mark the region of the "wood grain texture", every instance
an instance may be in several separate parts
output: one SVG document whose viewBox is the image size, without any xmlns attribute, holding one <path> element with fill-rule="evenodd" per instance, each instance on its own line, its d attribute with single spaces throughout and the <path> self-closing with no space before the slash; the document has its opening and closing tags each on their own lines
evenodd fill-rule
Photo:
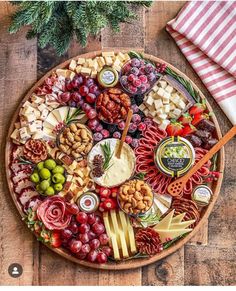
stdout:
<svg viewBox="0 0 236 291">
<path fill-rule="evenodd" d="M 236 158 L 234 153 L 235 149 L 235 140 L 226 145 L 226 177 L 224 181 L 220 196 L 212 213 L 209 220 L 209 232 L 207 236 L 207 225 L 203 232 L 203 236 L 194 241 L 200 232 L 192 239 L 193 243 L 206 243 L 209 236 L 209 245 L 204 248 L 197 245 L 189 245 L 168 257 L 160 261 L 142 269 L 142 277 L 140 269 L 132 271 L 96 271 L 79 266 L 60 257 L 35 240 L 23 223 L 19 222 L 19 217 L 7 190 L 4 175 L 4 170 L 1 162 L 1 179 L 0 187 L 1 191 L 0 210 L 0 284 L 31 285 L 49 285 L 53 283 L 57 285 L 148 285 L 182 285 L 186 284 L 205 285 L 213 284 L 218 285 L 235 285 L 232 278 L 236 278 L 235 263 L 236 258 L 235 251 L 235 207 L 236 203 L 234 194 L 236 190 L 235 177 Z M 141 29 L 141 34 L 134 37 L 135 27 L 128 31 L 129 25 L 124 24 L 119 34 L 115 36 L 108 30 L 103 31 L 100 39 L 89 41 L 89 47 L 82 49 L 75 43 L 70 47 L 71 57 L 86 51 L 96 50 L 102 47 L 125 47 L 129 46 L 138 47 L 145 47 L 145 51 L 162 58 L 171 63 L 189 76 L 201 89 L 212 106 L 217 117 L 221 123 L 221 128 L 224 134 L 230 127 L 230 123 L 216 104 L 202 84 L 164 28 L 167 21 L 173 18 L 184 4 L 184 2 L 154 2 L 152 8 L 142 16 L 143 11 L 139 12 L 143 21 L 138 22 L 137 30 Z M 29 45 L 29 41 L 24 40 L 25 30 L 11 37 L 6 30 L 12 9 L 8 3 L 0 2 L 0 17 L 1 21 L 0 32 L 0 111 L 1 116 L 0 133 L 1 140 L 5 136 L 8 124 L 18 102 L 29 87 L 34 83 L 36 76 L 36 69 L 31 67 L 36 60 L 31 59 L 31 63 L 26 60 L 26 65 L 19 63 L 32 72 L 31 79 L 22 80 L 21 74 L 15 76 L 15 80 L 6 81 L 13 78 L 6 75 L 4 70 L 8 70 L 8 44 L 17 43 L 23 44 L 23 49 Z M 45 51 L 34 49 L 34 55 L 38 54 L 38 78 L 61 61 L 55 54 Z M 26 256 L 27 270 L 20 279 L 13 279 L 8 276 L 7 269 L 12 252 L 10 241 L 14 241 L 14 259 L 21 261 Z M 19 239 L 14 235 L 7 237 L 3 234 L 4 230 L 9 232 L 9 228 L 19 235 Z M 216 266 L 216 259 L 213 263 L 210 259 L 219 256 L 221 268 Z M 169 274 L 171 269 L 174 269 L 174 276 Z M 1 148 L 1 158 L 3 158 L 3 148 Z M 22 48 L 14 50 L 22 52 Z M 194 261 L 194 268 L 192 259 L 198 256 Z M 129 38 L 134 39 L 128 44 Z M 27 240 L 27 245 L 21 243 Z M 193 275 L 197 269 L 197 276 Z M 46 58 L 47 62 L 41 62 Z M 203 252 L 204 258 L 200 258 Z M 9 85 L 11 90 L 9 95 Z M 68 58 L 67 54 L 64 59 Z M 181 256 L 177 253 L 181 252 Z"/>
</svg>

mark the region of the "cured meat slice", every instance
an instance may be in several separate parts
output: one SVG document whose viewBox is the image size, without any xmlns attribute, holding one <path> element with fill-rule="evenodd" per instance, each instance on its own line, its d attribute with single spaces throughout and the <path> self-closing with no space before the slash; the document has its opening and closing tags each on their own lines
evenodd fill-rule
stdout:
<svg viewBox="0 0 236 291">
<path fill-rule="evenodd" d="M 28 201 L 34 197 L 38 196 L 38 193 L 32 188 L 31 187 L 23 189 L 18 199 L 22 206 L 24 206 Z"/>
<path fill-rule="evenodd" d="M 38 195 L 36 196 L 34 196 L 29 199 L 24 205 L 23 210 L 26 214 L 28 210 L 30 208 L 34 211 L 36 211 L 38 207 L 42 202 L 42 198 Z"/>
<path fill-rule="evenodd" d="M 34 183 L 32 182 L 27 178 L 22 180 L 18 183 L 17 184 L 14 189 L 16 194 L 21 194 L 24 189 L 27 188 L 31 187 L 32 188 L 34 187 Z"/>
<path fill-rule="evenodd" d="M 12 179 L 13 183 L 16 184 L 22 180 L 28 177 L 29 177 L 29 173 L 25 170 L 22 170 L 18 172 L 17 175 L 13 176 Z"/>
</svg>

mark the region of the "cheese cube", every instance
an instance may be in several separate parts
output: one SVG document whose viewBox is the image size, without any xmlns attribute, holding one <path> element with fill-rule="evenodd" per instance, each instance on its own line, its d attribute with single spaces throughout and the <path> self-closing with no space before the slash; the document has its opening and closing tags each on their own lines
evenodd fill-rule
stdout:
<svg viewBox="0 0 236 291">
<path fill-rule="evenodd" d="M 71 71 L 70 72 L 69 74 L 68 72 L 68 76 L 70 80 L 74 80 L 73 79 L 75 76 L 75 72 Z"/>
<path fill-rule="evenodd" d="M 94 60 L 93 63 L 92 68 L 91 66 L 92 71 L 97 71 L 98 67 L 98 64 L 96 60 Z"/>
<path fill-rule="evenodd" d="M 78 66 L 77 66 L 75 70 L 78 75 L 81 71 L 82 67 L 81 65 L 80 65 Z"/>
<path fill-rule="evenodd" d="M 85 58 L 78 58 L 77 64 L 79 65 L 83 65 L 85 62 Z"/>
<path fill-rule="evenodd" d="M 36 120 L 34 123 L 38 131 L 39 130 L 42 128 L 42 120 Z"/>
<path fill-rule="evenodd" d="M 44 104 L 40 104 L 38 107 L 38 110 L 42 112 L 43 110 L 47 108 L 47 106 L 43 103 Z"/>
<path fill-rule="evenodd" d="M 170 123 L 170 121 L 166 119 L 164 120 L 163 120 L 159 127 L 160 129 L 165 130 L 166 128 Z"/>
<path fill-rule="evenodd" d="M 156 84 L 152 89 L 154 92 L 157 92 L 159 88 Z"/>
<path fill-rule="evenodd" d="M 170 106 L 171 105 L 168 104 L 164 105 L 164 111 L 165 113 L 169 113 L 170 111 Z"/>
<path fill-rule="evenodd" d="M 16 122 L 14 125 L 16 129 L 19 129 L 21 126 L 20 122 Z"/>
<path fill-rule="evenodd" d="M 153 120 L 155 122 L 158 124 L 161 124 L 161 120 L 157 117 L 154 117 Z"/>
<path fill-rule="evenodd" d="M 157 83 L 161 86 L 160 87 L 164 89 L 165 87 L 166 89 L 167 83 L 166 81 L 161 81 L 163 80 L 159 81 L 159 83 Z"/>
<path fill-rule="evenodd" d="M 45 120 L 49 112 L 48 109 L 44 109 L 41 113 L 40 119 L 43 120 Z"/>
<path fill-rule="evenodd" d="M 176 105 L 183 110 L 185 109 L 186 105 L 184 101 L 183 100 L 179 100 L 178 104 Z"/>
<path fill-rule="evenodd" d="M 98 65 L 101 67 L 103 67 L 106 63 L 104 58 L 103 57 L 99 57 L 97 60 Z"/>
<path fill-rule="evenodd" d="M 169 93 L 172 93 L 174 89 L 172 86 L 168 85 L 169 86 L 165 87 L 165 91 Z"/>
<path fill-rule="evenodd" d="M 87 76 L 89 76 L 91 73 L 91 69 L 89 68 L 85 68 L 84 66 L 81 70 L 81 74 L 83 74 Z"/>
<path fill-rule="evenodd" d="M 28 126 L 28 130 L 30 134 L 32 134 L 38 131 L 37 127 L 35 123 L 30 124 Z"/>
<path fill-rule="evenodd" d="M 124 57 L 125 55 L 125 61 L 131 60 L 130 59 L 130 57 L 128 53 L 125 53 Z"/>
<path fill-rule="evenodd" d="M 174 110 L 176 107 L 174 103 L 170 102 L 170 110 Z"/>
<path fill-rule="evenodd" d="M 154 101 L 152 97 L 150 96 L 149 95 L 146 101 L 146 104 L 152 106 Z"/>
<path fill-rule="evenodd" d="M 64 69 L 57 69 L 56 72 L 57 75 L 60 76 L 64 77 L 65 79 L 68 75 L 68 70 Z"/>
<path fill-rule="evenodd" d="M 159 88 L 157 92 L 157 94 L 161 97 L 163 97 L 165 93 L 165 92 L 163 88 Z"/>
<path fill-rule="evenodd" d="M 27 105 L 25 107 L 21 108 L 20 115 L 22 115 L 26 117 L 29 113 L 30 114 L 34 113 L 34 109 L 36 109 L 31 106 Z"/>
<path fill-rule="evenodd" d="M 122 65 L 121 64 L 120 60 L 119 60 L 117 57 L 113 63 L 113 65 L 118 66 Z"/>
<path fill-rule="evenodd" d="M 177 108 L 175 108 L 172 113 L 177 117 L 181 115 L 181 110 Z"/>
<path fill-rule="evenodd" d="M 30 139 L 30 135 L 29 135 L 26 127 L 23 127 L 19 129 L 20 138 L 22 141 L 26 141 L 29 137 Z"/>
<path fill-rule="evenodd" d="M 158 117 L 163 120 L 165 120 L 167 118 L 167 114 L 163 113 L 164 114 L 159 114 L 159 116 Z"/>
<path fill-rule="evenodd" d="M 41 113 L 39 110 L 35 109 L 34 113 L 36 118 L 36 119 L 40 117 Z"/>
<path fill-rule="evenodd" d="M 179 97 L 178 93 L 173 93 L 175 94 L 171 94 L 170 100 L 174 103 L 176 104 L 180 99 L 180 95 Z"/>
<path fill-rule="evenodd" d="M 74 59 L 70 62 L 69 69 L 73 71 L 74 71 L 77 65 L 75 60 Z"/>
<path fill-rule="evenodd" d="M 34 94 L 32 94 L 31 99 L 32 102 L 36 104 L 40 104 L 44 103 L 44 99 Z"/>
<path fill-rule="evenodd" d="M 140 110 L 142 111 L 147 108 L 146 107 L 143 102 L 139 107 Z"/>
<path fill-rule="evenodd" d="M 109 51 L 111 52 L 107 51 L 109 52 L 105 51 L 107 52 L 102 52 L 102 56 L 106 58 L 107 57 L 111 57 L 115 56 L 114 51 Z"/>
<path fill-rule="evenodd" d="M 10 137 L 14 140 L 17 141 L 21 140 L 20 139 L 20 133 L 18 129 L 16 128 L 12 133 Z"/>
<path fill-rule="evenodd" d="M 164 114 L 164 108 L 162 107 L 158 109 L 157 108 L 156 112 L 159 117 L 160 114 Z"/>
<path fill-rule="evenodd" d="M 111 57 L 105 57 L 105 61 L 106 65 L 110 66 L 111 64 L 112 66 L 113 62 Z"/>
<path fill-rule="evenodd" d="M 150 111 L 146 108 L 147 109 L 143 110 L 143 113 L 146 115 L 144 116 L 148 116 L 149 112 Z"/>
<path fill-rule="evenodd" d="M 32 104 L 28 101 L 24 102 L 25 103 L 21 106 L 24 108 L 25 107 L 32 107 Z"/>
<path fill-rule="evenodd" d="M 28 123 L 33 121 L 36 120 L 36 117 L 34 113 L 29 113 L 31 114 L 26 115 L 26 119 L 28 122 Z"/>
<path fill-rule="evenodd" d="M 21 127 L 24 127 L 28 125 L 28 123 L 25 117 L 21 116 L 20 117 L 20 123 Z"/>
<path fill-rule="evenodd" d="M 125 61 L 125 55 L 121 52 L 120 51 L 117 55 L 117 59 L 118 57 L 121 62 Z"/>
<path fill-rule="evenodd" d="M 154 104 L 157 111 L 158 109 L 163 107 L 163 103 L 161 99 L 156 99 L 158 100 L 154 100 Z"/>
<path fill-rule="evenodd" d="M 112 67 L 117 71 L 120 72 L 121 71 L 121 67 L 117 65 L 114 65 L 113 63 Z"/>
</svg>

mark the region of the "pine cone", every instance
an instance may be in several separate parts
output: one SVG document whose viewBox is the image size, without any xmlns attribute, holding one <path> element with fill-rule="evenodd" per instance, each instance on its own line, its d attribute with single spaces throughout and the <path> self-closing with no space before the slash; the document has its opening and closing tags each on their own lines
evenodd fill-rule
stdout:
<svg viewBox="0 0 236 291">
<path fill-rule="evenodd" d="M 101 177 L 104 173 L 103 169 L 100 167 L 94 167 L 92 171 L 93 178 L 94 177 Z"/>
<path fill-rule="evenodd" d="M 25 158 L 29 160 L 34 163 L 37 163 L 46 159 L 47 157 L 47 149 L 45 143 L 40 140 L 34 139 L 36 140 L 30 139 L 25 143 L 24 148 L 24 154 Z"/>
<path fill-rule="evenodd" d="M 142 229 L 139 230 L 136 234 L 135 238 L 137 247 L 140 253 L 151 255 L 157 254 L 163 250 L 163 246 L 160 239 L 159 234 L 153 229 L 149 227 L 148 228 Z"/>
</svg>

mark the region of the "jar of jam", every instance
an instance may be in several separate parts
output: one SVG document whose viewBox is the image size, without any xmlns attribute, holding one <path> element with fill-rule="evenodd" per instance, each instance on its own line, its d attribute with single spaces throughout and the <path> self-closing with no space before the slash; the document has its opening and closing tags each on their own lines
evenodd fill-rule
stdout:
<svg viewBox="0 0 236 291">
<path fill-rule="evenodd" d="M 110 67 L 105 67 L 99 72 L 98 77 L 98 81 L 101 86 L 106 88 L 113 87 L 118 83 L 119 77 L 118 73 L 114 68 Z"/>
<path fill-rule="evenodd" d="M 80 210 L 87 213 L 91 213 L 96 211 L 99 205 L 99 200 L 98 195 L 92 192 L 85 192 L 87 193 L 83 193 L 77 200 L 77 204 Z"/>
</svg>

